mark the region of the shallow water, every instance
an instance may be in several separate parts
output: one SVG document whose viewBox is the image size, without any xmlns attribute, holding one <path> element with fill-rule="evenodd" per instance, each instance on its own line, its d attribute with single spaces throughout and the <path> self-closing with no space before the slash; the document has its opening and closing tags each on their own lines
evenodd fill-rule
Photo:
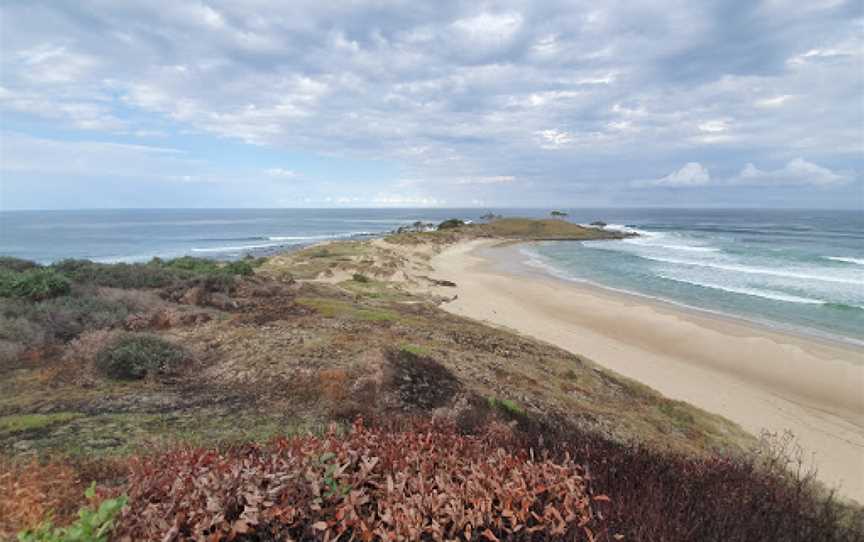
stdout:
<svg viewBox="0 0 864 542">
<path fill-rule="evenodd" d="M 562 278 L 587 281 L 605 286 L 677 302 L 695 307 L 856 341 L 864 341 L 864 219 L 861 212 L 839 211 L 653 211 L 631 211 L 624 221 L 606 227 L 640 233 L 639 237 L 618 241 L 544 243 L 523 249 L 530 262 Z"/>
</svg>

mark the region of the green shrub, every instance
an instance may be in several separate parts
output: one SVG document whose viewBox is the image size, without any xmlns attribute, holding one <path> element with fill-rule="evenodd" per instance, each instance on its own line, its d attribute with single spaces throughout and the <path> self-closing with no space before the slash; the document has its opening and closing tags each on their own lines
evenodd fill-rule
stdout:
<svg viewBox="0 0 864 542">
<path fill-rule="evenodd" d="M 32 261 L 6 256 L 0 256 L 0 270 L 6 270 L 10 271 L 21 272 L 40 267 L 40 265 Z"/>
<path fill-rule="evenodd" d="M 53 264 L 53 268 L 75 282 L 97 286 L 120 288 L 158 288 L 170 285 L 178 279 L 178 273 L 170 269 L 163 268 L 160 263 L 136 264 L 117 263 L 113 264 L 98 263 L 87 260 L 73 260 L 69 259 Z"/>
<path fill-rule="evenodd" d="M 148 375 L 170 372 L 182 363 L 187 357 L 183 349 L 154 335 L 140 334 L 126 334 L 111 343 L 96 355 L 96 365 L 99 370 L 108 377 L 120 380 L 134 380 L 143 378 Z"/>
<path fill-rule="evenodd" d="M 21 531 L 18 535 L 19 542 L 108 542 L 110 533 L 114 528 L 116 519 L 127 502 L 126 496 L 103 500 L 95 510 L 88 507 L 81 508 L 78 513 L 78 519 L 67 527 L 55 527 L 51 519 L 47 519 L 34 530 Z M 85 491 L 85 496 L 92 501 L 95 497 L 95 482 Z"/>
<path fill-rule="evenodd" d="M 16 296 L 16 285 L 21 273 L 15 271 L 4 269 L 0 269 L 0 297 L 9 298 Z"/>
<path fill-rule="evenodd" d="M 363 274 L 359 273 L 354 273 L 352 277 L 354 281 L 362 283 L 366 283 L 370 282 L 370 278 L 367 276 Z"/>
<path fill-rule="evenodd" d="M 67 278 L 51 269 L 35 268 L 20 272 L 7 270 L 0 270 L 0 296 L 7 297 L 24 297 L 36 301 L 48 299 L 69 293 L 71 285 Z"/>
<path fill-rule="evenodd" d="M 240 260 L 231 262 L 225 265 L 224 270 L 227 274 L 235 275 L 248 276 L 254 274 L 253 264 L 245 260 Z"/>
<path fill-rule="evenodd" d="M 4 315 L 0 315 L 0 339 L 19 343 L 29 346 L 37 346 L 45 343 L 46 333 L 45 328 L 38 323 L 24 317 L 9 317 Z"/>
<path fill-rule="evenodd" d="M 162 262 L 162 266 L 166 268 L 179 270 L 190 271 L 196 274 L 207 274 L 219 271 L 218 263 L 214 260 L 185 256 Z"/>
<path fill-rule="evenodd" d="M 442 222 L 436 227 L 439 230 L 451 229 L 460 227 L 465 225 L 464 220 L 452 218 L 454 219 L 449 219 Z"/>
<path fill-rule="evenodd" d="M 93 294 L 89 295 L 65 296 L 41 302 L 36 306 L 31 319 L 36 321 L 46 328 L 53 337 L 63 340 L 69 340 L 77 336 L 85 330 L 109 328 L 121 324 L 129 314 L 127 306 L 123 302 L 104 299 Z"/>
</svg>

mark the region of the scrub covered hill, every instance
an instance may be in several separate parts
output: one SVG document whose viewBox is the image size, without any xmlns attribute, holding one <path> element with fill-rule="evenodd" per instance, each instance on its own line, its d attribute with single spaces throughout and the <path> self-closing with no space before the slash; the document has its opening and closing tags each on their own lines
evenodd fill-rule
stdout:
<svg viewBox="0 0 864 542">
<path fill-rule="evenodd" d="M 839 540 L 852 535 L 850 511 L 826 498 L 812 482 L 781 475 L 782 454 L 752 456 L 758 442 L 732 423 L 661 395 L 564 350 L 446 313 L 438 307 L 444 297 L 410 293 L 404 280 L 429 280 L 428 257 L 446 243 L 479 236 L 507 239 L 551 235 L 558 225 L 501 222 L 395 236 L 385 240 L 333 243 L 267 259 L 226 264 L 188 258 L 131 265 L 68 261 L 46 267 L 11 259 L 3 260 L 0 341 L 0 466 L 0 526 L 6 534 L 34 525 L 53 509 L 56 523 L 71 522 L 91 479 L 102 498 L 127 495 L 127 509 L 116 517 L 117 536 L 262 540 L 284 537 L 323 539 L 343 532 L 361 538 L 389 533 L 491 540 L 548 538 L 618 540 L 693 539 L 745 540 L 793 524 L 789 540 Z M 448 493 L 471 472 L 474 493 L 441 512 Z M 427 466 L 407 465 L 393 457 L 401 441 L 430 461 Z M 442 501 L 414 501 L 420 489 L 410 484 L 425 478 L 442 493 Z M 192 476 L 208 476 L 208 487 L 171 485 Z M 501 464 L 511 465 L 513 478 L 497 479 Z M 190 512 L 172 519 L 172 501 Z M 390 483 L 403 495 L 394 501 Z"/>
</svg>

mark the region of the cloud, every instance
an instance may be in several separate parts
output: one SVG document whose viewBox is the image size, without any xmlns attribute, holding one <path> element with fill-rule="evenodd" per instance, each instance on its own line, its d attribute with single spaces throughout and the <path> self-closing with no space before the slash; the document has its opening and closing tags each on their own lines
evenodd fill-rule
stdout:
<svg viewBox="0 0 864 542">
<path fill-rule="evenodd" d="M 511 175 L 499 175 L 497 176 L 485 176 L 460 179 L 456 181 L 456 184 L 463 185 L 487 185 L 506 184 L 514 182 L 516 178 Z"/>
<path fill-rule="evenodd" d="M 664 177 L 657 179 L 632 181 L 630 185 L 637 188 L 658 187 L 697 187 L 707 185 L 712 181 L 708 170 L 698 162 L 689 162 L 679 169 Z"/>
<path fill-rule="evenodd" d="M 756 101 L 755 104 L 757 107 L 764 108 L 772 108 L 779 107 L 783 106 L 786 102 L 794 97 L 790 95 L 780 95 L 768 98 L 764 98 Z"/>
<path fill-rule="evenodd" d="M 847 172 L 835 172 L 829 169 L 807 161 L 801 158 L 796 158 L 779 169 L 771 171 L 761 170 L 751 163 L 747 164 L 738 175 L 729 180 L 729 184 L 764 185 L 808 185 L 825 187 L 849 182 L 852 178 L 852 174 Z"/>
<path fill-rule="evenodd" d="M 68 141 L 39 138 L 11 132 L 0 132 L 0 171 L 11 173 L 58 173 L 70 175 L 105 175 L 127 177 L 141 177 L 155 174 L 167 178 L 172 176 L 180 180 L 199 165 L 182 151 L 174 148 L 98 141 Z"/>
<path fill-rule="evenodd" d="M 702 187 L 710 185 L 727 188 L 744 185 L 755 186 L 812 186 L 825 187 L 843 184 L 852 180 L 855 176 L 849 172 L 835 172 L 827 168 L 797 157 L 776 170 L 760 170 L 750 162 L 737 174 L 729 178 L 719 179 L 712 179 L 707 169 L 698 162 L 690 162 L 667 176 L 657 179 L 631 181 L 630 186 L 637 188 L 664 187 L 686 188 L 693 187 Z"/>
<path fill-rule="evenodd" d="M 270 168 L 265 170 L 266 175 L 273 178 L 284 179 L 296 178 L 299 174 L 295 171 L 283 168 Z"/>
<path fill-rule="evenodd" d="M 540 146 L 545 149 L 559 149 L 566 146 L 574 141 L 574 135 L 566 131 L 555 129 L 546 129 L 535 132 Z"/>
<path fill-rule="evenodd" d="M 446 200 L 433 197 L 413 195 L 395 194 L 380 193 L 371 200 L 357 200 L 360 201 L 369 202 L 375 206 L 414 207 L 438 207 L 446 205 Z"/>
<path fill-rule="evenodd" d="M 735 3 L 658 1 L 633 3 L 570 1 L 477 3 L 445 0 L 424 6 L 402 0 L 347 2 L 256 0 L 255 7 L 225 0 L 191 3 L 159 0 L 137 3 L 84 0 L 75 3 L 7 2 L 0 5 L 4 55 L 0 55 L 0 113 L 4 125 L 37 138 L 127 143 L 131 135 L 161 134 L 165 147 L 185 148 L 183 138 L 195 138 L 203 157 L 215 162 L 243 156 L 249 183 L 272 184 L 250 156 L 272 152 L 265 164 L 281 163 L 279 153 L 290 153 L 292 168 L 311 172 L 294 159 L 325 156 L 333 164 L 367 163 L 383 179 L 418 179 L 410 189 L 429 197 L 470 204 L 472 184 L 496 187 L 510 205 L 536 204 L 618 200 L 645 167 L 654 172 L 671 172 L 697 157 L 716 171 L 737 171 L 745 162 L 770 163 L 804 156 L 830 171 L 855 171 L 864 168 L 860 96 L 864 93 L 862 15 L 852 0 L 791 9 L 788 2 Z M 339 165 L 330 181 L 340 185 L 333 193 L 354 194 L 351 188 L 376 192 L 383 184 L 342 174 Z M 679 172 L 639 183 L 649 186 L 703 186 L 699 173 Z M 520 182 L 474 182 L 459 189 L 458 179 L 498 178 L 501 173 L 534 183 L 528 195 Z M 175 171 L 174 176 L 202 176 L 200 171 Z M 791 197 L 801 183 L 783 182 Z"/>
</svg>

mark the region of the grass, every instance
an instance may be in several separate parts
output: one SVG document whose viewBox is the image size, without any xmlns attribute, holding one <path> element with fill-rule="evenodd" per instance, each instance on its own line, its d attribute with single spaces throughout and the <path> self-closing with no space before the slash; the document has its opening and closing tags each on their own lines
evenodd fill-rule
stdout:
<svg viewBox="0 0 864 542">
<path fill-rule="evenodd" d="M 357 304 L 334 299 L 320 298 L 298 298 L 296 303 L 313 309 L 326 318 L 344 318 L 365 321 L 375 322 L 396 321 L 399 317 L 398 313 L 392 310 L 382 308 L 358 306 Z"/>
<path fill-rule="evenodd" d="M 594 228 L 587 228 L 562 220 L 549 219 L 539 220 L 520 218 L 503 218 L 487 224 L 478 225 L 477 228 L 485 235 L 511 238 L 545 240 L 559 239 L 566 240 L 579 240 L 609 238 L 619 237 L 622 235 Z"/>
<path fill-rule="evenodd" d="M 9 435 L 28 432 L 47 428 L 58 425 L 67 423 L 83 416 L 83 414 L 74 412 L 59 412 L 48 414 L 28 414 L 12 415 L 0 417 L 0 435 Z"/>
<path fill-rule="evenodd" d="M 337 283 L 340 287 L 354 294 L 365 298 L 383 301 L 394 302 L 405 301 L 411 299 L 411 295 L 396 287 L 390 282 L 370 279 L 362 282 L 353 279 Z"/>
<path fill-rule="evenodd" d="M 422 346 L 414 344 L 409 343 L 405 343 L 400 346 L 400 350 L 404 351 L 419 357 L 427 357 L 431 356 L 432 352 L 429 348 Z"/>
<path fill-rule="evenodd" d="M 337 270 L 343 267 L 354 269 L 365 267 L 360 263 L 370 251 L 370 244 L 360 241 L 335 241 L 322 246 L 316 246 L 294 252 L 273 257 L 260 267 L 263 273 L 276 277 L 289 276 L 296 279 L 307 280 L 315 279 L 329 270 Z"/>
<path fill-rule="evenodd" d="M 526 412 L 516 401 L 491 397 L 488 400 L 489 405 L 493 410 L 497 410 L 513 418 L 525 417 Z"/>
<path fill-rule="evenodd" d="M 453 225 L 444 229 L 428 232 L 408 232 L 387 236 L 385 240 L 393 244 L 412 245 L 428 243 L 443 244 L 454 242 L 463 239 L 486 237 L 521 240 L 578 240 L 613 239 L 625 237 L 623 233 L 593 228 L 588 228 L 559 219 L 502 218 L 485 224 Z"/>
</svg>

